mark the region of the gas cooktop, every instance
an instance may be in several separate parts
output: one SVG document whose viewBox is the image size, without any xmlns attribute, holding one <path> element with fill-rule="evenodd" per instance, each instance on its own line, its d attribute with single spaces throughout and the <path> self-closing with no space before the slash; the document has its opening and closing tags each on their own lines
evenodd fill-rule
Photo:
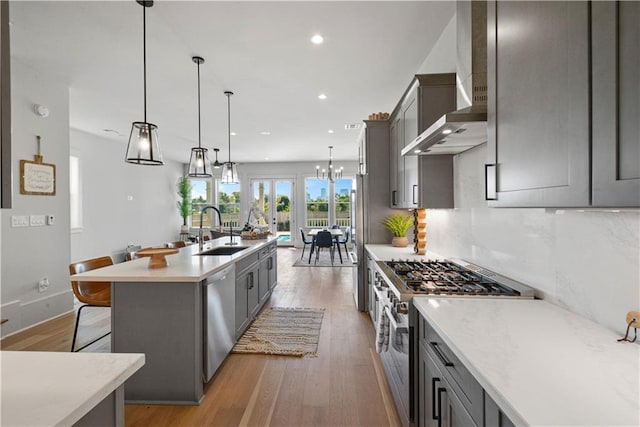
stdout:
<svg viewBox="0 0 640 427">
<path fill-rule="evenodd" d="M 401 293 L 468 296 L 497 296 L 517 298 L 533 298 L 533 290 L 522 284 L 475 265 L 459 260 L 455 262 L 448 260 L 423 261 L 409 260 L 394 260 L 378 263 L 385 274 L 394 284 Z"/>
</svg>

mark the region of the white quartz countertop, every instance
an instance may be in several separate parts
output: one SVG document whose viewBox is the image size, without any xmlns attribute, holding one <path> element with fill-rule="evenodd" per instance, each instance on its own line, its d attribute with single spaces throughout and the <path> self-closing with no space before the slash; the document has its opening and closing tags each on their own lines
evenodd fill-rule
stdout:
<svg viewBox="0 0 640 427">
<path fill-rule="evenodd" d="M 266 239 L 246 240 L 234 236 L 234 242 L 240 243 L 232 247 L 247 247 L 247 249 L 228 256 L 200 256 L 194 255 L 200 252 L 197 244 L 187 246 L 180 249 L 179 253 L 166 256 L 168 266 L 164 268 L 158 268 L 152 269 L 148 268 L 149 258 L 145 257 L 82 273 L 70 277 L 75 280 L 119 282 L 198 282 L 207 278 L 212 274 L 241 259 L 259 250 L 266 245 L 277 239 L 274 235 Z M 209 241 L 203 246 L 203 251 L 220 246 L 224 247 L 226 242 L 230 242 L 228 236 Z"/>
<path fill-rule="evenodd" d="M 413 301 L 415 306 L 433 327 L 508 417 L 517 425 L 553 426 L 640 426 L 640 345 L 616 342 L 621 336 L 591 321 L 542 300 L 503 300 L 497 299 L 416 297 Z M 624 332 L 624 316 L 621 312 L 621 331 Z"/>
<path fill-rule="evenodd" d="M 402 259 L 403 260 L 409 259 L 410 260 L 426 260 L 443 259 L 445 258 L 431 251 L 427 251 L 426 255 L 419 255 L 414 252 L 412 245 L 402 248 L 394 247 L 389 244 L 365 244 L 365 248 L 375 261 L 386 261 Z"/>
<path fill-rule="evenodd" d="M 10 351 L 1 351 L 0 355 L 1 373 L 1 426 L 37 426 L 72 425 L 80 419 L 145 364 L 145 354 L 77 353 Z"/>
</svg>

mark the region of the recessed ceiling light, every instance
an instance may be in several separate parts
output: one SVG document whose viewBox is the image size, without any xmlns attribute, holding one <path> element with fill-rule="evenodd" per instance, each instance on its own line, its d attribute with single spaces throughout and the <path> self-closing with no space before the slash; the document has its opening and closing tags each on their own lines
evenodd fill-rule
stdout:
<svg viewBox="0 0 640 427">
<path fill-rule="evenodd" d="M 446 129 L 442 131 L 443 132 L 441 133 L 446 135 L 452 133 L 452 130 L 450 129 Z"/>
<path fill-rule="evenodd" d="M 266 135 L 265 136 L 271 135 L 271 132 L 267 131 L 263 131 L 259 133 L 262 135 Z"/>
<path fill-rule="evenodd" d="M 230 135 L 232 136 L 236 136 L 237 135 L 236 132 L 231 132 Z"/>
<path fill-rule="evenodd" d="M 421 153 L 421 150 L 420 149 L 416 149 L 415 151 L 414 149 L 414 153 Z"/>
<path fill-rule="evenodd" d="M 327 99 L 327 98 L 326 94 L 322 93 L 319 96 L 318 94 L 318 99 L 323 100 Z"/>
<path fill-rule="evenodd" d="M 266 157 L 263 159 L 268 160 L 269 160 L 269 157 Z"/>
<path fill-rule="evenodd" d="M 333 134 L 335 132 L 332 130 L 328 130 L 329 135 L 330 134 Z"/>
<path fill-rule="evenodd" d="M 311 38 L 311 42 L 314 44 L 318 45 L 323 43 L 324 39 L 320 34 L 316 34 Z"/>
</svg>

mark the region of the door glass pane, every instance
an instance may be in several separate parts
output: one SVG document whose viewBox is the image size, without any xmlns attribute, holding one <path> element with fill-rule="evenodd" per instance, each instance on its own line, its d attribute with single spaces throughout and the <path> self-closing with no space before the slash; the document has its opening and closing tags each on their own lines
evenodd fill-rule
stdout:
<svg viewBox="0 0 640 427">
<path fill-rule="evenodd" d="M 352 184 L 352 179 L 339 179 L 335 181 L 335 212 L 336 224 L 341 227 L 350 227 L 351 216 L 350 195 Z"/>
<path fill-rule="evenodd" d="M 292 185 L 291 181 L 276 181 L 275 185 L 276 193 L 276 231 L 278 238 L 278 244 L 292 244 L 291 233 L 291 205 Z"/>
<path fill-rule="evenodd" d="M 251 225 L 266 226 L 270 223 L 267 219 L 271 217 L 269 204 L 270 200 L 270 191 L 271 185 L 270 181 L 253 181 L 253 207 L 257 209 L 257 212 L 254 211 L 252 218 L 248 219 Z"/>
<path fill-rule="evenodd" d="M 306 178 L 306 227 L 329 227 L 329 210 L 328 181 L 312 178 Z"/>
</svg>

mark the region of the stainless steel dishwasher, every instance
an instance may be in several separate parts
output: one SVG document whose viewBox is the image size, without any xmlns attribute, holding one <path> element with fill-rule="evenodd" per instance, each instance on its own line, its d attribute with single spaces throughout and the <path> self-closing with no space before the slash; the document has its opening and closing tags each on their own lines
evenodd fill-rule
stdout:
<svg viewBox="0 0 640 427">
<path fill-rule="evenodd" d="M 235 342 L 235 265 L 232 265 L 208 277 L 203 288 L 204 296 L 203 330 L 204 338 L 204 356 L 203 360 L 204 366 L 204 383 L 209 381 L 231 350 Z"/>
</svg>

